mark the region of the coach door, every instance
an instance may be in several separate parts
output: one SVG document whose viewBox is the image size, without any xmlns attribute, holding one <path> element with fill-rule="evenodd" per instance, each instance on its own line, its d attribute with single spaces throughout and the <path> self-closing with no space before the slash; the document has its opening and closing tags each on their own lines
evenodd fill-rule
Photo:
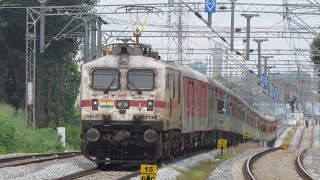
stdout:
<svg viewBox="0 0 320 180">
<path fill-rule="evenodd" d="M 180 83 L 179 76 L 180 78 L 180 73 L 176 71 L 168 70 L 169 73 L 167 75 L 167 93 L 166 91 L 167 98 L 166 96 L 168 107 L 167 112 L 168 120 L 171 121 L 167 123 L 170 124 L 170 127 L 174 127 L 175 128 L 179 127 L 180 123 L 180 108 L 179 103 L 180 105 L 179 98 L 180 92 L 179 94 L 180 87 Z"/>
</svg>

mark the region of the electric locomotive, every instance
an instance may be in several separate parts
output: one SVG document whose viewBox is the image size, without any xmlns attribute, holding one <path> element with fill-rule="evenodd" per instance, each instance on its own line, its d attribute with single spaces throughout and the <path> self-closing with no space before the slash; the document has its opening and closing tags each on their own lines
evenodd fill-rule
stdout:
<svg viewBox="0 0 320 180">
<path fill-rule="evenodd" d="M 249 131 L 251 139 L 262 141 L 271 142 L 275 139 L 276 129 L 275 119 L 261 115 L 234 93 L 216 81 L 190 68 L 178 66 L 171 62 L 161 60 L 159 54 L 154 52 L 149 45 L 121 43 L 112 45 L 111 50 L 108 54 L 95 60 L 82 65 L 81 72 L 81 136 L 82 142 L 81 146 L 84 156 L 100 165 L 107 163 L 123 163 L 136 164 L 153 162 L 202 148 L 215 146 L 218 138 L 226 138 L 231 145 L 243 140 L 242 135 L 244 131 Z"/>
</svg>

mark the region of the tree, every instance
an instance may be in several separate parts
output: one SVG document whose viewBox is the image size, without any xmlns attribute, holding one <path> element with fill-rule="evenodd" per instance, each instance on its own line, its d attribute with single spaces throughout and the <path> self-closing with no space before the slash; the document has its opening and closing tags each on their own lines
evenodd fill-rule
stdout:
<svg viewBox="0 0 320 180">
<path fill-rule="evenodd" d="M 80 76 L 72 59 L 74 54 L 78 51 L 81 37 L 74 39 L 63 39 L 56 41 L 52 41 L 49 47 L 45 49 L 45 53 L 36 52 L 37 59 L 36 70 L 36 118 L 38 127 L 46 127 L 50 125 L 60 126 L 63 121 L 74 121 L 74 117 L 76 113 L 74 103 L 79 92 Z M 8 103 L 17 108 L 24 108 L 25 104 L 25 39 L 26 9 L 0 9 L 0 60 L 1 64 L 0 69 L 0 101 Z M 46 42 L 59 33 L 65 25 L 69 23 L 72 17 L 64 16 L 46 16 Z M 97 0 L 49 0 L 45 5 L 71 5 L 94 4 Z M 39 6 L 38 0 L 2 0 L 0 3 L 13 4 L 19 4 L 23 7 L 34 6 Z M 81 19 L 77 19 L 70 24 L 69 28 L 71 29 L 82 23 Z"/>
</svg>

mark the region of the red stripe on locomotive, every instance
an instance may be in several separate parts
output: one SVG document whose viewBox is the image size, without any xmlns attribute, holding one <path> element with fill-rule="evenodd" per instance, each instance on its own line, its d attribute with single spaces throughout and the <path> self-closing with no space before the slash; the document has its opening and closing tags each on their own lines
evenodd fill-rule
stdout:
<svg viewBox="0 0 320 180">
<path fill-rule="evenodd" d="M 165 102 L 163 101 L 155 101 L 155 107 L 160 108 L 165 108 Z"/>
<path fill-rule="evenodd" d="M 87 107 L 91 106 L 91 100 L 81 100 L 81 107 Z"/>
</svg>

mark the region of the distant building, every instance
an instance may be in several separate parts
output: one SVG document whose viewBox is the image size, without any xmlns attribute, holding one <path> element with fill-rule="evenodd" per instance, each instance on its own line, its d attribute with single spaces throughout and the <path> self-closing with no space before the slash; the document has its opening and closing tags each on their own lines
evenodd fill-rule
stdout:
<svg viewBox="0 0 320 180">
<path fill-rule="evenodd" d="M 205 64 L 199 61 L 195 61 L 197 62 L 194 62 L 188 65 L 189 67 L 205 75 L 207 75 L 207 68 Z"/>
</svg>

